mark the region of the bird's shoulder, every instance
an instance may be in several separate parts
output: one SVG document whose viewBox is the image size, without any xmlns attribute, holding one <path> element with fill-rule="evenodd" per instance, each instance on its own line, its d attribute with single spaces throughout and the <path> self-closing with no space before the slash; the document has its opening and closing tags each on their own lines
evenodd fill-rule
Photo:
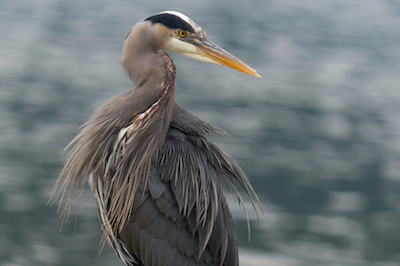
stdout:
<svg viewBox="0 0 400 266">
<path fill-rule="evenodd" d="M 177 129 L 186 134 L 196 136 L 203 136 L 207 134 L 220 135 L 226 135 L 226 132 L 221 129 L 211 125 L 192 114 L 188 111 L 176 103 L 173 110 L 170 126 L 172 128 Z"/>
</svg>

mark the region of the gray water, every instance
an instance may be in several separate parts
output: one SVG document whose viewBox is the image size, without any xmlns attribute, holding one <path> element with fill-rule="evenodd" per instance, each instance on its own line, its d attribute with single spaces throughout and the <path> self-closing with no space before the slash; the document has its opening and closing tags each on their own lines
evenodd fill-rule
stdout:
<svg viewBox="0 0 400 266">
<path fill-rule="evenodd" d="M 400 258 L 400 2 L 392 0 L 334 1 L 296 0 L 210 1 L 185 1 L 69 0 L 1 0 L 0 8 L 0 265 L 122 265 L 107 245 L 98 257 L 101 233 L 91 192 L 87 193 L 84 208 L 73 209 L 71 217 L 59 233 L 61 223 L 56 206 L 47 207 L 48 195 L 68 154 L 63 149 L 95 109 L 114 95 L 129 89 L 133 86 L 120 67 L 121 45 L 132 25 L 143 18 L 164 10 L 178 10 L 189 16 L 206 30 L 210 39 L 258 70 L 263 78 L 257 79 L 224 67 L 211 65 L 172 55 L 178 70 L 177 101 L 199 117 L 227 131 L 231 137 L 213 139 L 219 146 L 238 160 L 261 198 L 265 212 L 258 221 L 254 212 L 250 211 L 252 229 L 249 243 L 244 214 L 233 200 L 231 204 L 238 234 L 241 263 L 246 266 L 282 265 L 399 265 Z"/>
</svg>

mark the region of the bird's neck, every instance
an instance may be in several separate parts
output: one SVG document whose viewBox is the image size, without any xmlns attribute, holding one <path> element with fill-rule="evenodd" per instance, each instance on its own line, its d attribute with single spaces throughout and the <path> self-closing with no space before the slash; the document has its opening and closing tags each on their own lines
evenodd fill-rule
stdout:
<svg viewBox="0 0 400 266">
<path fill-rule="evenodd" d="M 172 116 L 172 112 L 175 102 L 175 93 L 176 87 L 175 83 L 176 77 L 176 69 L 171 58 L 169 57 L 167 53 L 163 52 L 160 52 L 159 55 L 161 55 L 164 60 L 165 65 L 166 69 L 166 74 L 165 79 L 161 87 L 161 90 L 159 94 L 159 97 L 157 97 L 157 103 L 160 109 L 168 103 L 167 101 L 170 101 L 168 105 L 171 105 L 171 109 L 170 111 Z"/>
<path fill-rule="evenodd" d="M 167 107 L 174 106 L 175 74 L 175 67 L 172 61 L 166 53 L 161 53 L 157 52 L 160 41 L 158 36 L 148 31 L 148 22 L 144 23 L 139 23 L 133 27 L 131 32 L 126 39 L 123 46 L 123 52 L 121 62 L 122 66 L 131 79 L 135 86 L 131 94 L 127 99 L 135 110 L 135 111 L 144 112 L 160 99 L 159 111 L 165 114 L 166 109 L 172 109 Z M 170 85 L 166 86 L 169 81 Z"/>
<path fill-rule="evenodd" d="M 160 37 L 150 31 L 149 30 L 149 22 L 144 23 L 139 23 L 134 26 L 124 42 L 122 55 L 121 64 L 125 71 L 130 77 L 136 88 L 140 87 L 144 82 L 159 83 L 164 81 L 165 67 L 165 60 L 157 52 L 159 49 Z"/>
<path fill-rule="evenodd" d="M 158 139 L 164 139 L 169 127 L 175 103 L 175 81 L 176 71 L 175 66 L 169 56 L 164 52 L 160 53 L 157 55 L 163 59 L 165 68 L 165 76 L 161 85 L 155 89 L 154 87 L 149 89 L 149 85 L 146 81 L 142 84 L 147 84 L 139 87 L 135 88 L 130 96 L 136 99 L 141 96 L 143 97 L 140 90 L 146 91 L 150 94 L 155 94 L 149 98 L 148 96 L 146 100 L 151 100 L 144 111 L 136 115 L 133 124 L 135 124 L 135 120 L 139 120 L 143 126 L 147 125 L 157 127 L 155 131 L 159 134 Z M 149 130 L 153 133 L 153 128 Z"/>
<path fill-rule="evenodd" d="M 154 140 L 155 143 L 147 144 L 155 149 L 151 152 L 152 156 L 156 156 L 163 143 L 169 127 L 175 102 L 175 81 L 176 71 L 175 66 L 172 61 L 166 53 L 157 52 L 160 41 L 157 36 L 148 31 L 149 22 L 136 24 L 130 33 L 124 43 L 121 64 L 131 79 L 135 86 L 134 90 L 126 97 L 126 101 L 135 117 L 130 121 L 131 125 L 135 125 L 135 120 L 143 128 L 139 131 L 147 135 L 147 139 Z"/>
<path fill-rule="evenodd" d="M 133 79 L 134 82 L 139 81 L 132 92 L 125 97 L 126 109 L 123 105 L 117 108 L 125 113 L 130 113 L 133 117 L 129 120 L 124 119 L 123 127 L 119 130 L 116 144 L 106 146 L 114 148 L 114 153 L 120 154 L 122 159 L 118 164 L 118 169 L 119 173 L 127 173 L 124 178 L 114 179 L 110 186 L 103 189 L 106 190 L 105 195 L 111 195 L 110 207 L 107 214 L 112 227 L 115 232 L 122 229 L 129 216 L 133 207 L 134 196 L 139 188 L 139 184 L 147 184 L 150 174 L 151 165 L 156 163 L 158 156 L 163 145 L 169 128 L 173 110 L 175 103 L 175 67 L 172 61 L 166 53 L 155 53 L 157 60 L 162 60 L 162 67 L 158 65 L 156 72 L 161 72 L 163 76 L 162 82 L 151 76 L 146 78 L 139 76 Z M 112 153 L 106 156 L 100 171 L 105 170 L 97 176 L 105 176 L 107 173 L 108 163 L 114 154 Z M 108 132 L 104 132 L 103 136 L 109 136 Z M 107 123 L 106 128 L 110 129 L 109 123 Z M 129 125 L 124 123 L 129 121 Z M 112 127 L 116 129 L 119 127 Z"/>
</svg>

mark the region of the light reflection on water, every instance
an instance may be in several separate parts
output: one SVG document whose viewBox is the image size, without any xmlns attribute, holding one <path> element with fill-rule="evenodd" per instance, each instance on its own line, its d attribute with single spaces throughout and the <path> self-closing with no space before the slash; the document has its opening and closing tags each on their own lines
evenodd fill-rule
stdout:
<svg viewBox="0 0 400 266">
<path fill-rule="evenodd" d="M 59 234 L 61 221 L 56 214 L 56 207 L 46 207 L 47 197 L 65 159 L 64 147 L 96 108 L 112 96 L 133 87 L 119 65 L 122 42 L 133 24 L 144 17 L 163 10 L 176 9 L 190 16 L 207 31 L 209 38 L 257 69 L 264 78 L 255 79 L 222 67 L 208 65 L 172 55 L 178 70 L 177 101 L 203 119 L 226 130 L 233 138 L 212 138 L 219 146 L 238 160 L 250 178 L 263 203 L 265 212 L 257 223 L 255 214 L 249 206 L 252 227 L 250 243 L 242 210 L 233 210 L 242 254 L 241 265 L 365 265 L 369 264 L 394 265 L 400 262 L 400 156 L 399 63 L 400 56 L 399 5 L 393 2 L 301 1 L 295 1 L 205 2 L 194 4 L 178 1 L 134 4 L 123 1 L 85 1 L 40 1 L 4 1 L 0 10 L 0 30 L 5 37 L 0 39 L 0 78 L 2 82 L 0 93 L 0 159 L 0 265 L 108 265 L 120 263 L 108 247 L 97 257 L 101 234 L 92 197 L 89 192 L 82 212 L 79 208 L 77 223 L 73 214 Z"/>
</svg>

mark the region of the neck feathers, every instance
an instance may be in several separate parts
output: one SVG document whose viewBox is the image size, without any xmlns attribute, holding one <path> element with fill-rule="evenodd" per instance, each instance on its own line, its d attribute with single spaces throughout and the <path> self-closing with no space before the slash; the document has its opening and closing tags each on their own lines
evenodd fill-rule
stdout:
<svg viewBox="0 0 400 266">
<path fill-rule="evenodd" d="M 115 156 L 120 158 L 117 171 L 112 178 L 114 180 L 105 180 L 102 182 L 109 182 L 108 191 L 105 191 L 105 195 L 110 195 L 111 203 L 108 214 L 108 218 L 115 231 L 122 229 L 130 215 L 133 208 L 134 197 L 140 185 L 146 187 L 150 173 L 151 165 L 155 164 L 159 153 L 164 143 L 170 124 L 173 108 L 175 104 L 174 100 L 175 94 L 175 76 L 176 72 L 175 67 L 172 61 L 166 53 L 158 54 L 164 59 L 167 71 L 164 83 L 155 102 L 145 111 L 134 117 L 132 123 L 120 131 L 112 157 Z"/>
<path fill-rule="evenodd" d="M 134 196 L 140 184 L 146 186 L 150 172 L 151 166 L 156 160 L 165 140 L 169 128 L 175 101 L 175 78 L 176 72 L 174 64 L 166 53 L 152 53 L 150 60 L 160 63 L 154 72 L 154 76 L 140 78 L 131 73 L 136 84 L 135 88 L 130 94 L 126 94 L 115 97 L 98 109 L 82 130 L 71 142 L 68 147 L 73 146 L 66 163 L 60 175 L 52 192 L 52 197 L 59 198 L 61 204 L 67 188 L 71 185 L 66 204 L 63 213 L 68 216 L 71 203 L 75 188 L 80 184 L 80 189 L 84 188 L 90 174 L 92 178 L 92 184 L 102 183 L 102 191 L 107 209 L 107 221 L 115 232 L 121 230 L 132 211 Z M 82 174 L 81 183 L 79 180 Z"/>
</svg>

